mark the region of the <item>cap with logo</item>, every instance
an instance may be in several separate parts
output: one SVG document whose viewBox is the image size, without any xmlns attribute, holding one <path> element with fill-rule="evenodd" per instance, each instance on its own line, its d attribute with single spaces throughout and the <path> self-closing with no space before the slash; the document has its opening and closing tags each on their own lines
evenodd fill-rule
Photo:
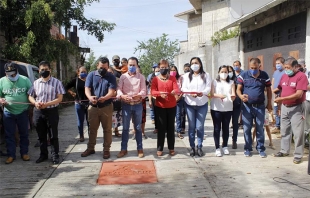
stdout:
<svg viewBox="0 0 310 198">
<path fill-rule="evenodd" d="M 9 75 L 13 75 L 16 74 L 17 70 L 17 68 L 14 63 L 10 62 L 8 63 L 6 63 L 4 67 L 5 73 Z"/>
<path fill-rule="evenodd" d="M 120 57 L 118 55 L 114 55 L 112 58 L 113 61 L 117 59 L 120 60 Z"/>
</svg>

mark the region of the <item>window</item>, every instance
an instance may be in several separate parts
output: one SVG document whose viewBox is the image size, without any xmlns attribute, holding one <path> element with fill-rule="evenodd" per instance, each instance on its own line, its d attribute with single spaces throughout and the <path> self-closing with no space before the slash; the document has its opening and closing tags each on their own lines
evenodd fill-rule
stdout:
<svg viewBox="0 0 310 198">
<path fill-rule="evenodd" d="M 257 47 L 258 47 L 262 46 L 263 42 L 263 37 L 261 36 L 262 37 L 258 37 L 257 40 Z"/>
<path fill-rule="evenodd" d="M 300 26 L 296 26 L 298 27 L 290 28 L 288 30 L 288 40 L 294 39 L 296 38 L 300 38 L 301 34 L 301 28 Z"/>
<path fill-rule="evenodd" d="M 247 43 L 247 49 L 249 49 L 253 47 L 253 40 L 248 40 Z"/>
<path fill-rule="evenodd" d="M 280 30 L 279 32 L 274 32 L 272 35 L 272 39 L 274 44 L 275 43 L 280 42 L 282 40 L 282 36 Z"/>
</svg>

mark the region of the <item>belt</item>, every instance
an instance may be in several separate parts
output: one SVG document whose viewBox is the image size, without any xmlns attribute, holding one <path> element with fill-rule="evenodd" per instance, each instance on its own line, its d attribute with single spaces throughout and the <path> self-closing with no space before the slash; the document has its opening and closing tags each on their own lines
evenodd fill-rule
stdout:
<svg viewBox="0 0 310 198">
<path fill-rule="evenodd" d="M 103 106 L 100 105 L 99 107 L 96 103 L 96 105 L 90 104 L 92 107 L 97 108 L 103 108 L 107 106 L 111 105 L 111 103 L 107 103 L 105 104 L 101 105 Z"/>
<path fill-rule="evenodd" d="M 253 103 L 251 104 L 246 102 L 246 103 L 244 104 L 249 105 L 253 107 L 258 107 L 262 105 L 266 105 L 263 103 Z"/>
<path fill-rule="evenodd" d="M 282 104 L 286 107 L 292 107 L 297 106 L 302 104 L 300 103 L 298 104 Z"/>
<path fill-rule="evenodd" d="M 122 100 L 122 102 L 126 104 L 133 105 L 139 104 L 143 101 L 142 100 L 138 101 L 127 101 L 129 102 Z"/>
</svg>

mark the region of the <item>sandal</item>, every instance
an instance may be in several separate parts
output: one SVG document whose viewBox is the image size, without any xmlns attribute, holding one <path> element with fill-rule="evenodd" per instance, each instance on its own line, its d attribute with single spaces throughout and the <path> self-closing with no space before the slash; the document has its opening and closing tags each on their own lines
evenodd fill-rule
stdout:
<svg viewBox="0 0 310 198">
<path fill-rule="evenodd" d="M 114 129 L 114 133 L 116 137 L 121 137 L 121 135 L 118 130 L 119 129 Z"/>
<path fill-rule="evenodd" d="M 179 133 L 177 133 L 177 136 L 181 139 L 183 139 L 185 137 Z"/>
</svg>

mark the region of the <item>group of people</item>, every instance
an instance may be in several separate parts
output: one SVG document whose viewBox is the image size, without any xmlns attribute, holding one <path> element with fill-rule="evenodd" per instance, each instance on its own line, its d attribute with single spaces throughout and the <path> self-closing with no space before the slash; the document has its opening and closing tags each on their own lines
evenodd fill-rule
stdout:
<svg viewBox="0 0 310 198">
<path fill-rule="evenodd" d="M 89 72 L 83 66 L 78 68 L 77 77 L 72 80 L 64 87 L 60 81 L 51 76 L 51 65 L 43 60 L 39 65 L 40 77 L 32 86 L 28 78 L 20 75 L 13 62 L 5 65 L 6 76 L 0 79 L 0 101 L 4 106 L 4 122 L 8 157 L 6 163 L 12 163 L 15 158 L 16 145 L 14 136 L 17 125 L 20 136 L 20 153 L 23 160 L 29 160 L 28 149 L 29 143 L 27 110 L 30 103 L 34 105 L 34 120 L 40 143 L 40 155 L 36 162 L 40 163 L 48 159 L 47 136 L 50 136 L 52 159 L 54 164 L 59 163 L 58 121 L 59 123 L 58 104 L 61 102 L 66 89 L 75 99 L 75 107 L 78 120 L 78 129 L 81 142 L 85 141 L 83 124 L 86 119 L 89 130 L 89 138 L 86 149 L 80 156 L 85 157 L 95 153 L 95 148 L 98 128 L 102 125 L 104 137 L 103 150 L 103 159 L 110 159 L 110 149 L 112 141 L 112 129 L 116 137 L 122 137 L 121 148 L 117 158 L 127 156 L 130 125 L 132 122 L 138 157 L 144 157 L 142 138 L 148 138 L 144 132 L 146 117 L 146 97 L 149 97 L 149 104 L 152 111 L 151 115 L 152 123 L 156 125 L 153 133 L 157 133 L 157 156 L 162 156 L 166 137 L 170 156 L 175 155 L 175 131 L 181 140 L 185 131 L 185 116 L 188 121 L 188 133 L 190 148 L 190 156 L 203 156 L 204 124 L 208 110 L 210 104 L 214 128 L 213 133 L 216 156 L 228 155 L 229 126 L 231 121 L 233 126 L 232 149 L 237 149 L 238 125 L 238 118 L 241 113 L 244 132 L 244 154 L 247 158 L 252 155 L 253 146 L 252 127 L 254 122 L 257 140 L 256 148 L 260 157 L 266 158 L 264 142 L 265 141 L 264 128 L 265 114 L 272 111 L 272 92 L 276 95 L 274 101 L 281 119 L 281 125 L 277 125 L 281 131 L 281 151 L 273 155 L 277 157 L 288 156 L 293 132 L 295 142 L 294 163 L 300 163 L 302 158 L 305 139 L 305 130 L 309 131 L 310 112 L 310 72 L 305 70 L 305 62 L 295 60 L 292 56 L 286 59 L 281 57 L 276 60 L 276 71 L 271 81 L 266 71 L 261 71 L 261 61 L 257 58 L 252 58 L 249 62 L 249 69 L 245 71 L 241 70 L 241 61 L 234 61 L 233 66 L 225 65 L 219 66 L 217 77 L 213 80 L 205 70 L 200 57 L 193 57 L 190 62 L 184 65 L 184 74 L 179 74 L 177 67 L 163 59 L 153 66 L 153 73 L 146 78 L 141 73 L 138 59 L 134 57 L 120 59 L 116 54 L 112 59 L 114 66 L 110 66 L 109 58 L 102 57 L 98 61 L 97 70 Z M 222 131 L 222 145 L 220 145 L 220 135 Z M 117 128 L 122 125 L 121 135 Z M 194 142 L 197 133 L 197 146 Z"/>
</svg>

